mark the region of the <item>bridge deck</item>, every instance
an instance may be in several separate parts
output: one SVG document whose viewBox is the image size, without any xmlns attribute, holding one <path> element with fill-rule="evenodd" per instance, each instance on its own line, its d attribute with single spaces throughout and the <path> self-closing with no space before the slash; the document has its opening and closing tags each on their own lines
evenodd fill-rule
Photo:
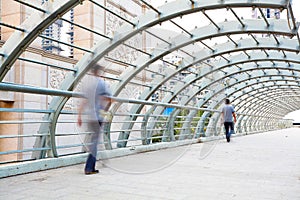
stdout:
<svg viewBox="0 0 300 200">
<path fill-rule="evenodd" d="M 224 141 L 205 143 L 155 152 L 151 152 L 114 159 L 107 161 L 105 166 L 98 162 L 99 174 L 87 176 L 83 174 L 83 164 L 79 165 L 0 179 L 0 199 L 106 199 L 185 199 L 219 199 L 274 200 L 282 199 L 291 200 L 300 200 L 300 128 L 289 129 L 233 138 L 229 144 Z"/>
</svg>

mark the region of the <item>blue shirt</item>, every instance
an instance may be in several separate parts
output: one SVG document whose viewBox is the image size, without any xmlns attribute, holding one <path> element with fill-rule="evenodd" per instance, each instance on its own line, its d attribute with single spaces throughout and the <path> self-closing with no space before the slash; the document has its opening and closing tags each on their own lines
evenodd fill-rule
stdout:
<svg viewBox="0 0 300 200">
<path fill-rule="evenodd" d="M 233 122 L 233 117 L 232 113 L 236 112 L 235 111 L 232 105 L 228 104 L 227 104 L 223 107 L 222 111 L 224 118 L 224 122 Z"/>
<path fill-rule="evenodd" d="M 99 111 L 104 110 L 106 110 L 106 108 L 109 102 L 108 102 L 101 98 L 103 96 L 111 96 L 112 94 L 109 87 L 104 80 L 93 76 L 87 78 L 84 83 L 84 93 L 86 98 L 88 102 L 88 104 L 86 108 L 88 115 L 88 119 L 92 121 L 103 121 L 102 117 L 104 116 L 99 115 Z"/>
</svg>

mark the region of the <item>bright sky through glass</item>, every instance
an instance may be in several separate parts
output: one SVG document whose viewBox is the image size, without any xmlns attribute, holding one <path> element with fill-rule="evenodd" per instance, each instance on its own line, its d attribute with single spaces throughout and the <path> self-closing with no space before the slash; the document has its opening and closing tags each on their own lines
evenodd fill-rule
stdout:
<svg viewBox="0 0 300 200">
<path fill-rule="evenodd" d="M 192 14 L 193 15 L 188 15 L 181 18 L 176 19 L 179 24 L 184 24 L 185 26 L 188 30 L 192 30 L 194 28 L 195 24 L 193 23 L 189 23 L 189 21 L 194 21 L 196 15 L 197 19 L 197 21 L 200 21 L 202 26 L 208 25 L 210 23 L 205 17 L 198 14 Z M 224 21 L 224 16 L 226 16 L 227 20 L 234 20 L 235 18 L 225 9 L 221 10 L 215 11 L 210 11 L 209 16 L 213 16 L 214 21 L 217 23 Z M 293 0 L 292 5 L 294 15 L 296 19 L 296 21 L 300 22 L 300 0 Z M 235 12 L 240 16 L 246 18 L 246 19 L 251 17 L 251 9 L 240 9 L 234 8 Z M 296 122 L 300 122 L 300 110 L 292 112 L 285 116 L 285 118 L 289 119 L 293 119 Z M 151 4 L 155 7 L 159 7 L 165 3 L 165 1 L 155 0 L 150 0 Z M 173 24 L 166 22 L 167 23 L 163 23 L 163 25 L 159 28 L 174 29 L 175 32 L 176 30 Z M 282 12 L 280 17 L 285 20 L 287 17 L 286 11 Z M 182 30 L 178 30 L 176 31 L 180 31 Z"/>
</svg>

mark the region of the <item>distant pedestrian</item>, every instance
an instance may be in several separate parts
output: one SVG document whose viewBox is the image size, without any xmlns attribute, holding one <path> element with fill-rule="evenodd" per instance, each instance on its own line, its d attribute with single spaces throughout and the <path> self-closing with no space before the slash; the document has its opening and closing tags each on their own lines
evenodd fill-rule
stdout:
<svg viewBox="0 0 300 200">
<path fill-rule="evenodd" d="M 224 123 L 226 138 L 227 142 L 230 142 L 230 138 L 232 133 L 234 133 L 234 123 L 236 123 L 236 116 L 234 108 L 230 103 L 230 101 L 229 99 L 225 99 L 225 104 L 223 108 L 222 109 L 222 118 Z"/>
<path fill-rule="evenodd" d="M 91 136 L 88 142 L 89 143 L 88 147 L 89 153 L 84 170 L 86 175 L 99 173 L 99 170 L 96 170 L 95 168 L 97 153 L 97 148 L 102 125 L 105 123 L 105 115 L 111 104 L 111 92 L 108 86 L 104 80 L 99 76 L 100 70 L 103 68 L 99 65 L 95 65 L 92 70 L 93 76 L 89 77 L 83 84 L 85 86 L 83 90 L 84 96 L 85 97 L 82 101 L 79 107 L 78 116 L 78 125 L 81 126 L 82 124 L 82 119 L 81 117 L 84 111 L 86 114 L 86 119 L 88 131 L 91 132 Z"/>
</svg>

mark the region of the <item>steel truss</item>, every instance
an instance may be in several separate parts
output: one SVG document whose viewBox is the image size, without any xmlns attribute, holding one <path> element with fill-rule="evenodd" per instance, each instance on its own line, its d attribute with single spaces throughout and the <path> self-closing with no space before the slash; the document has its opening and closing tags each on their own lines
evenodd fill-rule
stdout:
<svg viewBox="0 0 300 200">
<path fill-rule="evenodd" d="M 289 127 L 292 122 L 282 119 L 285 115 L 300 108 L 299 91 L 300 55 L 300 43 L 297 24 L 294 18 L 282 19 L 267 19 L 263 14 L 261 19 L 242 19 L 234 10 L 240 8 L 257 8 L 262 14 L 262 8 L 279 9 L 282 13 L 285 9 L 290 16 L 294 15 L 289 1 L 275 0 L 262 0 L 258 1 L 240 0 L 207 0 L 196 1 L 180 0 L 167 3 L 159 8 L 155 8 L 146 2 L 142 1 L 149 9 L 144 15 L 138 17 L 131 21 L 125 19 L 112 11 L 109 12 L 126 22 L 116 30 L 111 38 L 99 33 L 103 38 L 95 45 L 89 49 L 68 44 L 85 52 L 84 56 L 75 64 L 74 69 L 63 68 L 70 70 L 58 90 L 4 83 L 3 80 L 16 61 L 25 58 L 20 57 L 37 37 L 45 37 L 40 33 L 52 23 L 73 7 L 79 6 L 88 1 L 70 0 L 49 2 L 40 10 L 27 19 L 4 44 L 0 50 L 1 59 L 0 64 L 0 89 L 11 91 L 50 95 L 55 95 L 42 119 L 50 123 L 41 123 L 38 133 L 50 133 L 36 138 L 34 158 L 43 158 L 47 156 L 59 156 L 56 143 L 58 118 L 62 115 L 64 106 L 71 97 L 81 97 L 78 93 L 73 91 L 77 85 L 95 63 L 105 58 L 124 64 L 128 66 L 112 84 L 113 93 L 119 102 L 112 107 L 111 111 L 117 116 L 120 108 L 124 102 L 133 102 L 128 115 L 126 115 L 118 136 L 117 147 L 126 147 L 138 118 L 143 117 L 141 136 L 142 144 L 150 144 L 157 125 L 161 123 L 161 118 L 166 107 L 175 107 L 165 121 L 166 128 L 162 132 L 161 141 L 171 141 L 219 135 L 220 131 L 220 108 L 225 98 L 232 99 L 238 114 L 237 133 L 249 133 Z M 138 101 L 121 98 L 122 93 L 128 85 L 133 84 L 143 71 L 157 75 L 151 82 L 143 85 L 145 89 L 141 92 Z M 151 52 L 142 50 L 125 43 L 139 34 L 146 34 L 157 38 L 161 41 Z M 194 13 L 200 13 L 210 21 L 210 25 L 188 30 L 175 19 Z M 142 53 L 133 63 L 128 63 L 106 56 L 122 45 Z M 164 22 L 170 22 L 182 31 L 182 33 L 165 39 L 152 33 L 152 28 Z M 167 94 L 157 103 L 148 101 L 158 91 L 164 91 L 163 87 L 168 81 L 173 80 L 183 72 L 189 72 L 189 75 L 178 81 L 175 87 L 171 91 L 165 90 Z M 226 9 L 234 15 L 235 21 L 216 22 L 208 11 Z M 180 50 L 185 55 L 178 64 L 167 62 L 164 57 Z M 164 61 L 167 65 L 163 75 L 151 68 L 157 60 Z M 111 129 L 112 123 L 105 128 L 107 137 L 106 148 L 112 149 Z M 196 52 L 190 52 L 184 49 L 193 44 L 201 44 L 202 49 Z M 207 43 L 208 39 L 214 40 L 223 37 L 227 37 L 228 41 L 213 45 Z M 175 134 L 175 125 L 179 116 L 184 118 L 179 133 Z M 105 6 L 93 1 L 89 1 L 105 10 L 109 11 Z M 146 114 L 141 113 L 146 106 L 151 106 Z M 79 27 L 91 32 L 95 31 L 74 23 Z M 179 99 L 177 107 L 172 104 L 175 98 Z M 244 35 L 242 39 L 235 39 L 237 35 Z M 197 98 L 203 91 L 207 91 L 201 98 Z M 201 117 L 196 118 L 199 111 L 203 112 Z M 40 61 L 30 61 L 43 65 Z M 47 143 L 50 148 L 43 149 Z M 182 116 L 182 110 L 188 111 Z M 57 68 L 61 66 L 52 66 Z"/>
</svg>

